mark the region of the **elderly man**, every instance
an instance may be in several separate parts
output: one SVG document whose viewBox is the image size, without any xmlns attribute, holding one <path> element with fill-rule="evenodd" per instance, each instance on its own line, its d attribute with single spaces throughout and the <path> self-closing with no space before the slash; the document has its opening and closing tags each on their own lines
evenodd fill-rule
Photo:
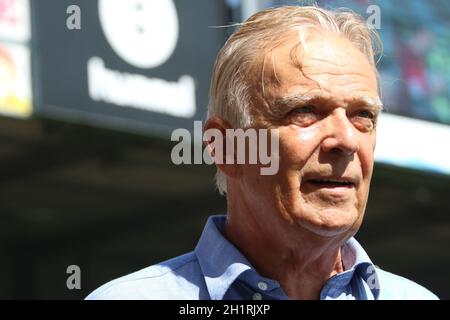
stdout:
<svg viewBox="0 0 450 320">
<path fill-rule="evenodd" d="M 204 129 L 216 129 L 223 133 L 229 128 L 277 129 L 279 169 L 275 175 L 261 175 L 260 165 L 228 163 L 216 159 L 218 189 L 227 194 L 228 211 L 226 216 L 211 216 L 194 251 L 113 281 L 94 291 L 87 299 L 379 299 L 437 299 L 435 295 L 416 283 L 382 270 L 374 265 L 362 247 L 353 237 L 361 225 L 367 201 L 373 166 L 377 119 L 381 109 L 372 42 L 378 38 L 362 19 L 353 13 L 329 11 L 314 7 L 280 7 L 259 12 L 248 19 L 228 40 L 218 55 L 212 79 L 208 118 Z"/>
</svg>

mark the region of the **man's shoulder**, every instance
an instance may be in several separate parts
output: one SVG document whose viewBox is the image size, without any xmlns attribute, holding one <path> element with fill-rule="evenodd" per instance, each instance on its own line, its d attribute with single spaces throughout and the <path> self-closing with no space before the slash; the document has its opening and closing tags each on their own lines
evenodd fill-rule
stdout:
<svg viewBox="0 0 450 320">
<path fill-rule="evenodd" d="M 146 299 L 192 299 L 199 294 L 199 286 L 202 282 L 200 267 L 194 252 L 190 252 L 185 254 L 143 269 L 111 281 L 101 286 L 86 297 L 87 300 Z"/>
<path fill-rule="evenodd" d="M 376 271 L 379 279 L 380 285 L 380 299 L 395 300 L 434 300 L 439 299 L 436 295 L 424 287 L 408 279 L 398 275 L 391 273 L 380 268 L 376 266 Z"/>
</svg>

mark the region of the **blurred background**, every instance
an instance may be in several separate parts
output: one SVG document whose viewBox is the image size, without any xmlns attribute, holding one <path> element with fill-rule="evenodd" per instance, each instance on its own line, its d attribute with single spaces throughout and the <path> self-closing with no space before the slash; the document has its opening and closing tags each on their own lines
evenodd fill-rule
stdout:
<svg viewBox="0 0 450 320">
<path fill-rule="evenodd" d="M 206 113 L 210 76 L 215 56 L 233 29 L 217 27 L 241 21 L 256 11 L 266 7 L 299 2 L 254 0 L 129 0 L 125 1 L 103 0 L 0 0 L 0 299 L 80 299 L 105 282 L 193 249 L 209 214 L 226 213 L 226 200 L 215 191 L 213 179 L 215 167 L 206 165 L 174 165 L 169 157 L 176 142 L 170 140 L 175 128 L 185 128 L 193 132 L 193 120 L 203 120 Z M 425 286 L 442 298 L 450 299 L 450 214 L 450 3 L 436 0 L 425 1 L 415 0 L 380 1 L 316 1 L 325 8 L 348 7 L 375 23 L 379 17 L 379 29 L 384 45 L 384 53 L 379 66 L 381 88 L 386 111 L 380 119 L 375 169 L 365 222 L 356 237 L 364 246 L 374 262 L 382 268 L 409 278 Z M 67 268 L 72 265 L 80 266 L 82 288 L 69 290 Z"/>
</svg>

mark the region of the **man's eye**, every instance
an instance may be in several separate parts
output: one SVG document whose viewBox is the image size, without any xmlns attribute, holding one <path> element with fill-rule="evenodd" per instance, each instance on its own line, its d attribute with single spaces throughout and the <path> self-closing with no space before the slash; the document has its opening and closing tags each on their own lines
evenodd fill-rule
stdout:
<svg viewBox="0 0 450 320">
<path fill-rule="evenodd" d="M 374 119 L 375 117 L 374 113 L 370 111 L 366 110 L 362 110 L 360 111 L 356 114 L 360 117 L 371 119 Z"/>
<path fill-rule="evenodd" d="M 305 106 L 297 107 L 290 111 L 288 115 L 289 120 L 293 123 L 303 127 L 309 126 L 318 120 L 318 116 L 314 107 L 314 106 L 307 105 Z"/>
<path fill-rule="evenodd" d="M 363 109 L 358 111 L 354 113 L 353 112 L 352 121 L 354 123 L 355 127 L 362 131 L 367 132 L 371 131 L 372 130 L 376 127 L 377 121 L 377 114 L 372 111 Z"/>
<path fill-rule="evenodd" d="M 313 107 L 311 106 L 301 106 L 303 107 L 294 108 L 296 109 L 292 110 L 293 112 L 298 113 L 309 113 L 313 112 Z"/>
</svg>

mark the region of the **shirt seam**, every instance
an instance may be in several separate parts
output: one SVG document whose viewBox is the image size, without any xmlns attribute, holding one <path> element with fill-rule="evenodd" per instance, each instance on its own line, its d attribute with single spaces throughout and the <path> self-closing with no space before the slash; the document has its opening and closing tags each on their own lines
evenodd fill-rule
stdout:
<svg viewBox="0 0 450 320">
<path fill-rule="evenodd" d="M 151 279 L 161 277 L 169 273 L 174 273 L 174 270 L 175 271 L 189 263 L 193 262 L 194 261 L 198 258 L 194 255 L 191 259 L 185 262 L 173 269 L 170 269 L 165 272 L 158 275 L 150 276 L 143 276 L 135 278 L 129 279 L 124 279 L 120 281 L 118 278 L 117 282 L 112 283 L 101 292 L 98 294 L 105 294 L 112 289 L 118 285 L 123 284 L 128 282 L 132 282 L 145 279 Z M 160 264 L 156 264 L 155 266 L 160 266 Z"/>
</svg>

